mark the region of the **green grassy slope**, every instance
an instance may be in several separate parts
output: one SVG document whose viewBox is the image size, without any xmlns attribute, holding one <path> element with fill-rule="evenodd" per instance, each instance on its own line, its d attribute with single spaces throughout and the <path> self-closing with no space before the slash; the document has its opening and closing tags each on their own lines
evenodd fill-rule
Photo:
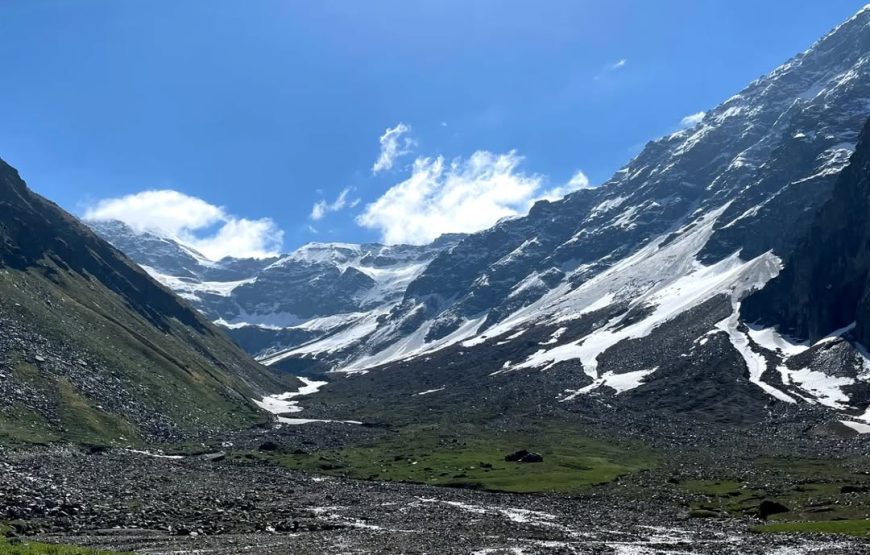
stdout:
<svg viewBox="0 0 870 555">
<path fill-rule="evenodd" d="M 0 336 L 0 373 L 6 376 L 0 388 L 0 441 L 42 442 L 62 439 L 98 443 L 121 443 L 174 439 L 209 431 L 251 426 L 268 420 L 250 399 L 291 387 L 282 377 L 255 363 L 232 342 L 186 304 L 60 208 L 28 190 L 13 168 L 0 161 L 0 325 L 5 333 Z"/>
</svg>

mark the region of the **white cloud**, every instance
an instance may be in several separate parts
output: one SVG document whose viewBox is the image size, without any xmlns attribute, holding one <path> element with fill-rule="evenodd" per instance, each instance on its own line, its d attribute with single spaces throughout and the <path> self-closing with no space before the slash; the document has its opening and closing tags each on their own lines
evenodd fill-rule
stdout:
<svg viewBox="0 0 870 555">
<path fill-rule="evenodd" d="M 551 200 L 588 185 L 588 178 L 579 171 L 568 184 L 539 194 L 541 177 L 517 171 L 523 157 L 512 151 L 506 154 L 496 154 L 486 151 L 477 151 L 469 159 L 456 159 L 448 163 L 443 157 L 419 158 L 414 162 L 411 176 L 391 188 L 373 203 L 366 205 L 364 212 L 356 218 L 359 225 L 380 231 L 383 241 L 389 244 L 403 243 L 424 244 L 445 233 L 458 232 L 470 233 L 489 228 L 502 218 L 526 213 L 535 201 L 545 198 Z"/>
<path fill-rule="evenodd" d="M 609 65 L 608 68 L 610 71 L 614 71 L 622 68 L 625 67 L 628 62 L 628 60 L 623 58 Z"/>
<path fill-rule="evenodd" d="M 582 170 L 577 170 L 572 176 L 568 183 L 574 190 L 584 189 L 591 188 L 589 179 L 586 175 Z"/>
<path fill-rule="evenodd" d="M 571 193 L 581 189 L 587 189 L 592 188 L 589 179 L 582 170 L 578 170 L 573 175 L 569 181 L 564 185 L 552 188 L 541 195 L 540 199 L 552 201 L 558 200 Z"/>
<path fill-rule="evenodd" d="M 682 129 L 689 128 L 693 127 L 702 121 L 706 114 L 707 113 L 702 111 L 694 114 L 688 115 L 682 118 L 680 124 Z"/>
<path fill-rule="evenodd" d="M 331 203 L 325 200 L 321 200 L 314 204 L 309 217 L 316 221 L 322 219 L 327 213 L 340 211 L 346 207 L 353 208 L 359 204 L 360 199 L 358 198 L 348 201 L 347 197 L 353 189 L 348 187 L 342 190 L 336 199 Z"/>
<path fill-rule="evenodd" d="M 276 255 L 280 251 L 283 240 L 283 233 L 271 219 L 265 218 L 254 220 L 238 218 L 227 213 L 224 209 L 197 198 L 172 190 L 150 190 L 121 197 L 104 199 L 87 208 L 83 218 L 89 220 L 119 220 L 138 231 L 147 231 L 172 238 L 198 251 L 214 261 L 227 256 L 263 258 Z"/>
<path fill-rule="evenodd" d="M 402 136 L 412 131 L 410 126 L 400 122 L 394 128 L 387 128 L 379 140 L 380 144 L 380 153 L 378 158 L 372 167 L 372 172 L 376 174 L 382 171 L 391 169 L 398 158 L 411 152 L 417 143 L 410 137 Z"/>
<path fill-rule="evenodd" d="M 310 213 L 309 218 L 316 221 L 322 219 L 326 213 L 328 205 L 325 200 L 321 200 L 314 204 Z"/>
<path fill-rule="evenodd" d="M 192 246 L 200 252 L 213 259 L 219 259 L 229 255 L 240 258 L 264 258 L 277 255 L 280 250 L 283 238 L 283 233 L 272 220 L 266 218 L 255 220 L 227 218 L 215 234 L 204 237 L 196 238 L 192 241 Z"/>
<path fill-rule="evenodd" d="M 619 70 L 623 68 L 627 65 L 628 61 L 625 57 L 614 62 L 606 63 L 594 78 L 595 82 L 606 78 L 610 74 Z"/>
<path fill-rule="evenodd" d="M 336 199 L 333 203 L 330 203 L 325 200 L 321 200 L 315 203 L 313 206 L 309 217 L 313 220 L 321 220 L 328 212 L 332 212 L 340 210 L 345 206 L 347 193 L 348 194 L 350 189 L 346 188 L 341 191 Z"/>
</svg>

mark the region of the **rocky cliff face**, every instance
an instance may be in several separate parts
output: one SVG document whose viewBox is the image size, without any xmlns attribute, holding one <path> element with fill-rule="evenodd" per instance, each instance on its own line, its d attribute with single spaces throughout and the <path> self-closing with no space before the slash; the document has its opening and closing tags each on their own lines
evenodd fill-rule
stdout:
<svg viewBox="0 0 870 555">
<path fill-rule="evenodd" d="M 840 175 L 830 200 L 823 206 L 794 252 L 789 256 L 782 273 L 762 290 L 748 299 L 744 305 L 743 315 L 748 320 L 776 324 L 781 332 L 793 337 L 814 342 L 838 330 L 855 324 L 854 337 L 865 345 L 870 343 L 870 242 L 870 122 L 868 122 L 849 165 Z"/>
<path fill-rule="evenodd" d="M 58 206 L 31 192 L 14 169 L 0 160 L 0 329 L 0 437 L 22 440 L 72 439 L 122 444 L 178 438 L 266 421 L 266 417 L 250 399 L 288 387 L 282 378 L 254 362 L 203 317 Z"/>
</svg>

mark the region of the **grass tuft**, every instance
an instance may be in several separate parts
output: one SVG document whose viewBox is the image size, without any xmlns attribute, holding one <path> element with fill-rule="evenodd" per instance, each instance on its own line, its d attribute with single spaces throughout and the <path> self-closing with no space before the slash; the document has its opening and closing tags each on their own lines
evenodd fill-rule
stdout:
<svg viewBox="0 0 870 555">
<path fill-rule="evenodd" d="M 67 545 L 51 544 L 15 539 L 9 539 L 2 535 L 3 530 L 0 528 L 0 555 L 134 555 L 130 553 L 113 552 L 73 546 Z"/>
</svg>

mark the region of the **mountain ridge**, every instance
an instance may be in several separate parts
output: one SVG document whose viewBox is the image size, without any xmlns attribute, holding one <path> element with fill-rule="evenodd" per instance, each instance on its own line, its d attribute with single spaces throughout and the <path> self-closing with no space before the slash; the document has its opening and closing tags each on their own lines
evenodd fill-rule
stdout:
<svg viewBox="0 0 870 555">
<path fill-rule="evenodd" d="M 453 246 L 462 236 L 458 234 L 448 234 L 425 246 L 402 245 L 327 243 L 309 243 L 290 253 L 266 259 L 244 259 L 226 258 L 220 261 L 197 259 L 185 246 L 170 238 L 151 232 L 139 232 L 119 221 L 87 221 L 88 225 L 102 237 L 124 251 L 152 276 L 190 302 L 214 322 L 220 325 L 253 355 L 264 356 L 277 349 L 298 345 L 338 330 L 365 316 L 384 313 L 399 300 L 406 284 L 438 253 Z"/>
<path fill-rule="evenodd" d="M 747 384 L 766 394 L 770 401 L 791 404 L 806 398 L 844 411 L 849 406 L 832 375 L 812 375 L 826 386 L 816 389 L 794 369 L 780 371 L 769 348 L 773 331 L 751 329 L 740 317 L 744 297 L 773 279 L 812 223 L 814 213 L 830 198 L 839 174 L 847 167 L 870 109 L 870 10 L 863 9 L 799 54 L 706 113 L 699 123 L 651 142 L 603 186 L 574 192 L 559 201 L 538 201 L 525 216 L 502 221 L 437 252 L 402 288 L 396 287 L 393 301 L 369 312 L 357 312 L 321 334 L 307 333 L 258 352 L 265 365 L 361 374 L 383 368 L 422 368 L 441 351 L 467 356 L 469 352 L 486 352 L 493 376 L 573 368 L 573 377 L 553 402 L 566 403 L 608 391 L 628 399 L 660 381 L 671 384 L 678 380 L 676 356 L 737 360 Z M 691 313 L 700 337 L 689 337 L 671 324 Z M 712 306 L 723 317 L 713 322 L 696 311 L 699 306 Z M 634 361 L 619 352 L 636 352 Z M 320 325 L 316 317 L 304 325 Z"/>
<path fill-rule="evenodd" d="M 698 225 L 701 216 L 727 206 L 697 257 L 700 263 L 715 264 L 739 251 L 746 261 L 770 250 L 786 255 L 810 221 L 812 212 L 828 198 L 837 175 L 845 166 L 870 109 L 870 81 L 864 68 L 870 61 L 870 11 L 862 10 L 809 48 L 767 76 L 757 80 L 707 114 L 697 125 L 649 143 L 644 150 L 602 187 L 578 191 L 559 201 L 536 203 L 527 216 L 507 221 L 466 238 L 450 251 L 440 254 L 408 287 L 402 302 L 357 348 L 325 357 L 335 369 L 376 365 L 385 360 L 376 356 L 424 325 L 433 348 L 459 337 L 456 332 L 484 316 L 473 328 L 478 335 L 566 284 L 571 290 L 662 236 L 672 239 Z M 287 351 L 287 356 L 308 356 L 317 350 L 312 345 L 303 352 Z"/>
<path fill-rule="evenodd" d="M 269 422 L 270 416 L 259 409 L 253 399 L 288 388 L 293 380 L 257 365 L 204 318 L 115 249 L 59 207 L 29 190 L 15 169 L 0 160 L 0 207 L 4 215 L 0 225 L 0 316 L 4 333 L 0 341 L 3 375 L 0 381 L 0 435 L 12 440 L 47 441 L 62 439 L 118 444 L 174 440 Z"/>
</svg>

